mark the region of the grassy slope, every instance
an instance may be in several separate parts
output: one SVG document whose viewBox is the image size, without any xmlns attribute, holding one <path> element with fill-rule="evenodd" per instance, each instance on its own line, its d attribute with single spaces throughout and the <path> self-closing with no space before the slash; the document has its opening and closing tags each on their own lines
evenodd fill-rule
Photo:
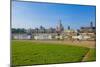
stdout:
<svg viewBox="0 0 100 67">
<path fill-rule="evenodd" d="M 26 65 L 39 64 L 43 64 L 56 63 L 71 62 L 78 62 L 82 60 L 84 56 L 87 52 L 89 49 L 87 48 L 74 46 L 70 46 L 61 44 L 61 45 L 56 44 L 44 43 L 39 43 L 27 41 L 21 42 L 23 41 L 12 41 L 12 47 L 11 45 L 12 49 L 12 64 L 15 65 Z"/>
</svg>

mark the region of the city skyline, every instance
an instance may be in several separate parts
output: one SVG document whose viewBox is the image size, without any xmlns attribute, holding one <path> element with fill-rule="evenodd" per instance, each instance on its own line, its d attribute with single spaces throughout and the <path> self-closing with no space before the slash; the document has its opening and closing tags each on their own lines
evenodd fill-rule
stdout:
<svg viewBox="0 0 100 67">
<path fill-rule="evenodd" d="M 86 6 L 76 5 L 62 4 L 46 3 L 41 3 L 31 2 L 27 2 L 13 1 L 12 4 L 12 28 L 27 28 L 25 29 L 32 28 L 37 28 L 35 27 L 40 28 L 38 27 L 42 26 L 46 28 L 51 28 L 49 27 L 55 28 L 57 24 L 59 21 L 60 19 L 61 21 L 61 22 L 65 29 L 67 29 L 69 25 L 72 29 L 78 29 L 83 26 L 89 26 L 91 21 L 92 21 L 94 26 L 95 26 L 95 8 L 96 10 L 95 6 Z"/>
</svg>

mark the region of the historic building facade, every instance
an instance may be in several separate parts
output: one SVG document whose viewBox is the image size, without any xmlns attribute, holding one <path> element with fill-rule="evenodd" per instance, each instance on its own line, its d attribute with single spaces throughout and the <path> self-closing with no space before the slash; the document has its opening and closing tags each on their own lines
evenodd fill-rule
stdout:
<svg viewBox="0 0 100 67">
<path fill-rule="evenodd" d="M 78 31 L 81 36 L 82 36 L 84 40 L 95 40 L 96 36 L 96 27 L 92 25 L 94 24 L 92 23 L 91 21 L 90 26 L 85 27 L 81 27 L 79 31 Z"/>
<path fill-rule="evenodd" d="M 12 38 L 15 39 L 26 39 L 41 40 L 56 40 L 54 39 L 59 40 L 95 40 L 96 36 L 96 30 L 95 25 L 94 27 L 92 22 L 91 21 L 90 26 L 84 27 L 82 27 L 78 30 L 71 29 L 69 25 L 68 28 L 69 29 L 64 29 L 63 24 L 62 26 L 61 20 L 59 20 L 56 26 L 54 27 L 56 28 L 49 27 L 51 28 L 46 29 L 45 27 L 41 26 L 39 28 L 31 29 L 26 30 L 26 33 L 24 34 L 17 34 L 19 33 L 15 34 L 12 34 Z"/>
</svg>

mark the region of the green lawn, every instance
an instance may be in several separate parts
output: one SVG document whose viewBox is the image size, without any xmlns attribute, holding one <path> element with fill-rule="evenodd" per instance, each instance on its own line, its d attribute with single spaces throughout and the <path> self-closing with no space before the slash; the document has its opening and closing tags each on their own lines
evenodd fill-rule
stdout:
<svg viewBox="0 0 100 67">
<path fill-rule="evenodd" d="M 12 43 L 11 48 L 12 46 L 12 65 L 29 65 L 42 64 L 46 64 L 59 63 L 74 62 L 78 62 L 82 61 L 82 60 L 85 55 L 89 50 L 89 48 L 81 47 L 77 46 L 63 45 L 64 44 L 57 45 L 59 44 L 46 43 L 34 42 L 26 40 L 28 41 L 19 41 L 13 40 Z"/>
</svg>

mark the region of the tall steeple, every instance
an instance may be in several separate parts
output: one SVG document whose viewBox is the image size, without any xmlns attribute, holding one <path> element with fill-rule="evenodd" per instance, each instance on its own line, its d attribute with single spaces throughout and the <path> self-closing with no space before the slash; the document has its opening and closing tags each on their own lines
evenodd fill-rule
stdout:
<svg viewBox="0 0 100 67">
<path fill-rule="evenodd" d="M 64 29 L 63 25 L 62 24 L 60 19 L 56 27 L 56 31 L 58 32 L 62 32 Z"/>
</svg>

